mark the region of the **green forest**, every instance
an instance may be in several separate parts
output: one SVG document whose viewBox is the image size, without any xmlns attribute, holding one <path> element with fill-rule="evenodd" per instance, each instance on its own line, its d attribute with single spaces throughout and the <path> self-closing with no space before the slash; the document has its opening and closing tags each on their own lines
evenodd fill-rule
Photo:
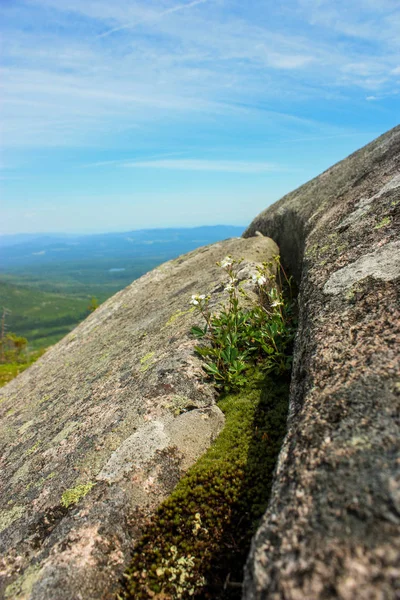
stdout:
<svg viewBox="0 0 400 600">
<path fill-rule="evenodd" d="M 0 359 L 0 386 L 4 384 L 28 366 L 49 347 L 59 341 L 84 319 L 101 303 L 159 264 L 198 247 L 227 237 L 240 235 L 242 228 L 225 226 L 185 229 L 144 230 L 127 233 L 79 236 L 0 236 L 0 314 L 1 318 L 0 345 L 3 350 Z"/>
</svg>

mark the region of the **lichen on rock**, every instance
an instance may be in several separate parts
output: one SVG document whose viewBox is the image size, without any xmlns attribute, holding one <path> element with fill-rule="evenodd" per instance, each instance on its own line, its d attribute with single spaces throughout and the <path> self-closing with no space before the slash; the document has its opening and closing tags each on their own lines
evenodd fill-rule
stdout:
<svg viewBox="0 0 400 600">
<path fill-rule="evenodd" d="M 196 341 L 189 333 L 197 318 L 188 303 L 192 294 L 213 292 L 216 302 L 224 301 L 223 275 L 215 264 L 228 254 L 243 258 L 250 269 L 279 253 L 276 244 L 267 238 L 253 240 L 233 239 L 196 250 L 145 275 L 104 303 L 72 332 L 52 348 L 31 367 L 0 391 L 0 500 L 3 529 L 0 533 L 1 574 L 0 595 L 27 574 L 32 564 L 38 569 L 28 595 L 30 600 L 62 600 L 110 597 L 118 587 L 118 580 L 146 521 L 169 494 L 186 471 L 212 443 L 223 426 L 224 415 L 216 405 L 217 394 L 194 351 Z M 182 407 L 177 398 L 188 399 Z"/>
<path fill-rule="evenodd" d="M 400 364 L 398 348 L 400 340 L 399 284 L 400 278 L 399 211 L 400 189 L 400 127 L 397 127 L 290 194 L 255 218 L 245 235 L 252 236 L 258 230 L 278 241 L 284 263 L 290 266 L 300 283 L 299 306 L 299 327 L 295 346 L 288 429 L 279 460 L 270 504 L 253 542 L 247 566 L 243 596 L 245 600 L 281 600 L 377 599 L 394 600 L 398 598 L 400 575 L 399 510 L 395 500 L 400 494 L 398 466 L 400 432 L 398 417 L 400 395 L 396 386 L 399 380 Z"/>
<path fill-rule="evenodd" d="M 173 492 L 159 508 L 135 548 L 132 562 L 124 577 L 125 586 L 119 595 L 127 600 L 139 600 L 157 596 L 174 599 L 202 598 L 227 599 L 239 598 L 245 558 L 254 531 L 267 503 L 276 461 L 286 427 L 289 383 L 288 379 L 269 378 L 256 371 L 249 380 L 247 387 L 238 393 L 225 396 L 218 402 L 226 418 L 224 428 L 212 446 L 183 477 Z"/>
<path fill-rule="evenodd" d="M 67 508 L 78 503 L 78 502 L 88 494 L 95 484 L 93 482 L 89 482 L 85 484 L 80 484 L 73 488 L 67 490 L 62 494 L 61 501 L 61 505 Z"/>
</svg>

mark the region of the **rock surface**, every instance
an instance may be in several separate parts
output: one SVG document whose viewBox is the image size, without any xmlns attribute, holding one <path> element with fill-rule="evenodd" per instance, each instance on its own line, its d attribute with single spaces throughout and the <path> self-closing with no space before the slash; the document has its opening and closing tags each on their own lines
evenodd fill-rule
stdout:
<svg viewBox="0 0 400 600">
<path fill-rule="evenodd" d="M 0 598 L 39 600 L 95 600 L 113 598 L 133 545 L 148 517 L 170 492 L 183 474 L 209 446 L 223 426 L 223 415 L 215 405 L 216 393 L 214 387 L 206 381 L 200 360 L 192 352 L 197 341 L 190 335 L 190 328 L 198 319 L 189 306 L 191 294 L 212 292 L 212 304 L 227 298 L 224 288 L 227 276 L 215 263 L 229 253 L 235 258 L 246 257 L 239 274 L 246 285 L 257 264 L 270 260 L 279 252 L 273 240 L 257 237 L 249 240 L 233 239 L 200 249 L 163 265 L 139 279 L 105 303 L 30 368 L 0 391 L 0 554 Z"/>
<path fill-rule="evenodd" d="M 399 349 L 400 335 L 399 292 L 400 268 L 400 127 L 397 127 L 281 200 L 258 216 L 244 235 L 251 236 L 258 231 L 273 238 L 279 245 L 283 259 L 300 282 L 300 321 L 295 351 L 288 432 L 280 456 L 270 506 L 254 539 L 247 566 L 243 598 L 247 600 L 312 600 L 316 599 L 371 600 L 392 600 L 400 598 L 400 439 L 399 433 L 400 373 Z"/>
</svg>

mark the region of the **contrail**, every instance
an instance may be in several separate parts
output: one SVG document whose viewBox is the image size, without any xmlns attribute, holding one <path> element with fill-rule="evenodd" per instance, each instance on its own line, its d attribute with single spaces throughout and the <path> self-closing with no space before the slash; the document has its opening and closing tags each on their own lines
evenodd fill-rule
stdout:
<svg viewBox="0 0 400 600">
<path fill-rule="evenodd" d="M 111 29 L 95 37 L 101 38 L 106 37 L 114 33 L 122 30 L 131 28 L 146 22 L 156 20 L 166 15 L 182 10 L 193 7 L 200 4 L 207 2 L 209 0 L 195 0 L 187 4 L 183 4 L 177 5 L 158 14 L 135 22 L 130 23 L 117 27 Z"/>
</svg>

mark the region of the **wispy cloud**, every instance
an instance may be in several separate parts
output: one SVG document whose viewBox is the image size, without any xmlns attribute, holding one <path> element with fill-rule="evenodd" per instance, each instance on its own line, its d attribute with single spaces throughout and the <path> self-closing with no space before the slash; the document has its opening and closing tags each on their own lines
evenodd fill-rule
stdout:
<svg viewBox="0 0 400 600">
<path fill-rule="evenodd" d="M 4 161 L 16 167 L 0 175 L 27 181 L 2 181 L 2 202 L 7 204 L 11 231 L 21 227 L 21 214 L 32 209 L 37 213 L 33 227 L 41 229 L 48 213 L 39 211 L 44 202 L 56 205 L 59 221 L 48 218 L 46 228 L 57 229 L 87 226 L 96 217 L 99 228 L 126 226 L 128 214 L 134 227 L 152 225 L 156 214 L 160 224 L 177 222 L 173 207 L 182 215 L 183 223 L 215 222 L 233 213 L 244 222 L 272 201 L 396 123 L 400 88 L 400 0 L 267 0 L 51 0 L 0 1 L 2 28 L 1 114 Z"/>
<path fill-rule="evenodd" d="M 168 121 L 178 128 L 195 119 L 209 127 L 212 119 L 232 119 L 239 113 L 241 121 L 254 119 L 262 109 L 264 122 L 273 131 L 279 124 L 285 131 L 289 124 L 298 128 L 296 135 L 342 133 L 340 126 L 318 121 L 311 110 L 302 108 L 310 103 L 358 97 L 357 102 L 366 102 L 365 97 L 397 95 L 399 89 L 400 7 L 397 1 L 384 0 L 378 5 L 372 0 L 337 1 L 319 0 L 293 0 L 275 4 L 254 0 L 245 5 L 241 1 L 198 0 L 177 3 L 170 0 L 114 0 L 22 0 L 3 5 L 3 100 L 4 144 L 12 146 L 87 146 L 110 143 L 110 131 L 114 137 L 129 129 L 143 130 L 143 140 Z"/>
<path fill-rule="evenodd" d="M 108 30 L 98 35 L 99 38 L 106 37 L 114 33 L 121 31 L 125 29 L 131 29 L 139 25 L 160 19 L 163 17 L 173 13 L 191 8 L 209 1 L 210 0 L 195 0 L 187 4 L 181 4 L 177 5 L 158 13 L 155 13 L 150 16 L 141 19 L 135 22 L 128 23 Z"/>
<path fill-rule="evenodd" d="M 223 172 L 247 174 L 288 171 L 289 169 L 273 163 L 261 162 L 232 161 L 222 160 L 187 159 L 170 160 L 165 159 L 161 160 L 151 160 L 143 161 L 123 162 L 121 166 L 128 168 L 163 169 L 173 170 L 196 171 L 219 172 Z"/>
</svg>

